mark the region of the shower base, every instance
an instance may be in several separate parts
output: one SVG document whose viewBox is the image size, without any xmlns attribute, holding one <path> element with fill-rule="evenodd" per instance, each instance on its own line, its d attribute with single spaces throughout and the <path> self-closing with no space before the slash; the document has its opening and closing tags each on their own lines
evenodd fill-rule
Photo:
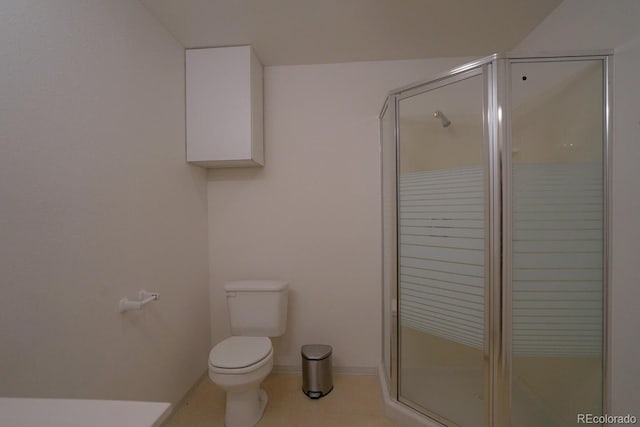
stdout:
<svg viewBox="0 0 640 427">
<path fill-rule="evenodd" d="M 401 376 L 404 380 L 400 385 L 401 394 L 406 405 L 392 398 L 389 394 L 383 367 L 379 366 L 379 374 L 385 405 L 386 415 L 401 427 L 440 427 L 441 425 L 412 407 L 417 408 L 427 408 L 436 414 L 447 414 L 449 419 L 461 427 L 484 427 L 485 404 L 483 386 L 483 376 L 481 371 L 464 368 L 449 367 L 445 368 L 414 368 L 402 371 Z M 565 427 L 571 425 L 563 422 L 548 411 L 537 397 L 523 385 L 515 382 L 513 388 L 514 403 L 512 408 L 513 418 L 512 424 L 521 427 Z"/>
</svg>

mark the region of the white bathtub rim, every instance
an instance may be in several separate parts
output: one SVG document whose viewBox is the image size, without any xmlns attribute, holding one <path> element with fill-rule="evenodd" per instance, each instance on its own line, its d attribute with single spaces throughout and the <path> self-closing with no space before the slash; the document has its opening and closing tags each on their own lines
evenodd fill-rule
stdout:
<svg viewBox="0 0 640 427">
<path fill-rule="evenodd" d="M 104 400 L 77 399 L 33 398 L 19 398 L 8 397 L 0 399 L 0 426 L 7 427 L 111 427 L 115 425 L 121 427 L 159 427 L 168 417 L 172 410 L 171 404 L 166 402 L 151 402 Z"/>
</svg>

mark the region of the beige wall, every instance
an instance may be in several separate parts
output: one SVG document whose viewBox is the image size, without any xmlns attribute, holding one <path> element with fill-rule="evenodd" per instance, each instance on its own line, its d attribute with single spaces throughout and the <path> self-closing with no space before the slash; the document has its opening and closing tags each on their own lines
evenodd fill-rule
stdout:
<svg viewBox="0 0 640 427">
<path fill-rule="evenodd" d="M 0 396 L 65 397 L 177 401 L 205 370 L 210 345 L 208 295 L 206 189 L 206 172 L 184 163 L 184 49 L 134 0 L 55 1 L 11 0 L 0 3 L 0 256 Z M 119 314 L 116 303 L 124 296 L 135 297 L 140 288 L 159 292 L 162 298 L 141 311 Z"/>
<path fill-rule="evenodd" d="M 283 337 L 276 339 L 276 365 L 300 367 L 300 346 L 309 343 L 324 343 L 334 346 L 334 366 L 348 368 L 375 368 L 381 359 L 380 182 L 379 174 L 378 115 L 387 92 L 396 87 L 431 76 L 465 61 L 460 59 L 434 59 L 430 60 L 371 62 L 325 65 L 265 67 L 265 147 L 266 165 L 264 169 L 214 170 L 209 173 L 209 220 L 212 334 L 215 343 L 230 334 L 223 288 L 224 281 L 245 278 L 273 278 L 289 280 L 291 284 L 288 330 Z"/>
<path fill-rule="evenodd" d="M 610 257 L 612 267 L 610 328 L 611 338 L 610 360 L 611 374 L 609 384 L 611 405 L 608 413 L 622 415 L 630 413 L 640 417 L 640 395 L 636 391 L 640 378 L 638 363 L 640 359 L 640 345 L 637 338 L 640 319 L 637 303 L 640 299 L 639 275 L 637 266 L 640 249 L 640 188 L 637 184 L 639 178 L 640 146 L 638 139 L 638 129 L 640 105 L 640 86 L 636 80 L 640 72 L 640 30 L 637 25 L 640 15 L 640 3 L 634 0 L 618 0 L 614 2 L 602 2 L 598 0 L 566 0 L 516 48 L 524 51 L 592 49 L 606 48 L 615 49 L 614 60 L 613 145 L 612 156 L 613 170 L 612 253 Z"/>
</svg>

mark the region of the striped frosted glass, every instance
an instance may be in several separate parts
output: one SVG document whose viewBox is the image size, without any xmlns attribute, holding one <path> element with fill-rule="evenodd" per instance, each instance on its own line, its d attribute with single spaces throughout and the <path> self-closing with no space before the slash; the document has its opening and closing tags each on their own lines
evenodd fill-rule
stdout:
<svg viewBox="0 0 640 427">
<path fill-rule="evenodd" d="M 484 205 L 483 170 L 479 166 L 407 173 L 400 177 L 399 241 L 400 255 L 400 302 L 401 324 L 428 333 L 476 348 L 482 348 L 484 313 Z"/>
<path fill-rule="evenodd" d="M 513 166 L 513 349 L 514 355 L 539 356 L 600 356 L 602 351 L 603 281 L 603 180 L 601 162 L 589 163 L 517 164 Z"/>
<path fill-rule="evenodd" d="M 602 350 L 602 168 L 600 163 L 517 164 L 513 166 L 513 350 L 515 355 L 540 356 L 571 356 L 600 355 Z M 484 271 L 484 241 L 483 174 L 480 166 L 408 173 L 400 177 L 400 242 L 400 308 L 402 325 L 480 349 L 483 337 Z"/>
</svg>

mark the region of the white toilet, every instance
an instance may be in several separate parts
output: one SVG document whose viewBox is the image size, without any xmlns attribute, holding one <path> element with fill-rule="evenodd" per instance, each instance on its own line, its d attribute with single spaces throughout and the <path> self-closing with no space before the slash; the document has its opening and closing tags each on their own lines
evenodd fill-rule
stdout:
<svg viewBox="0 0 640 427">
<path fill-rule="evenodd" d="M 283 281 L 263 280 L 232 281 L 225 285 L 225 290 L 230 320 L 232 336 L 219 343 L 211 350 L 209 358 L 209 375 L 211 380 L 226 392 L 225 427 L 254 427 L 263 415 L 267 402 L 267 393 L 259 387 L 273 368 L 273 350 L 270 337 L 280 336 L 285 333 L 288 298 L 288 283 Z"/>
</svg>

